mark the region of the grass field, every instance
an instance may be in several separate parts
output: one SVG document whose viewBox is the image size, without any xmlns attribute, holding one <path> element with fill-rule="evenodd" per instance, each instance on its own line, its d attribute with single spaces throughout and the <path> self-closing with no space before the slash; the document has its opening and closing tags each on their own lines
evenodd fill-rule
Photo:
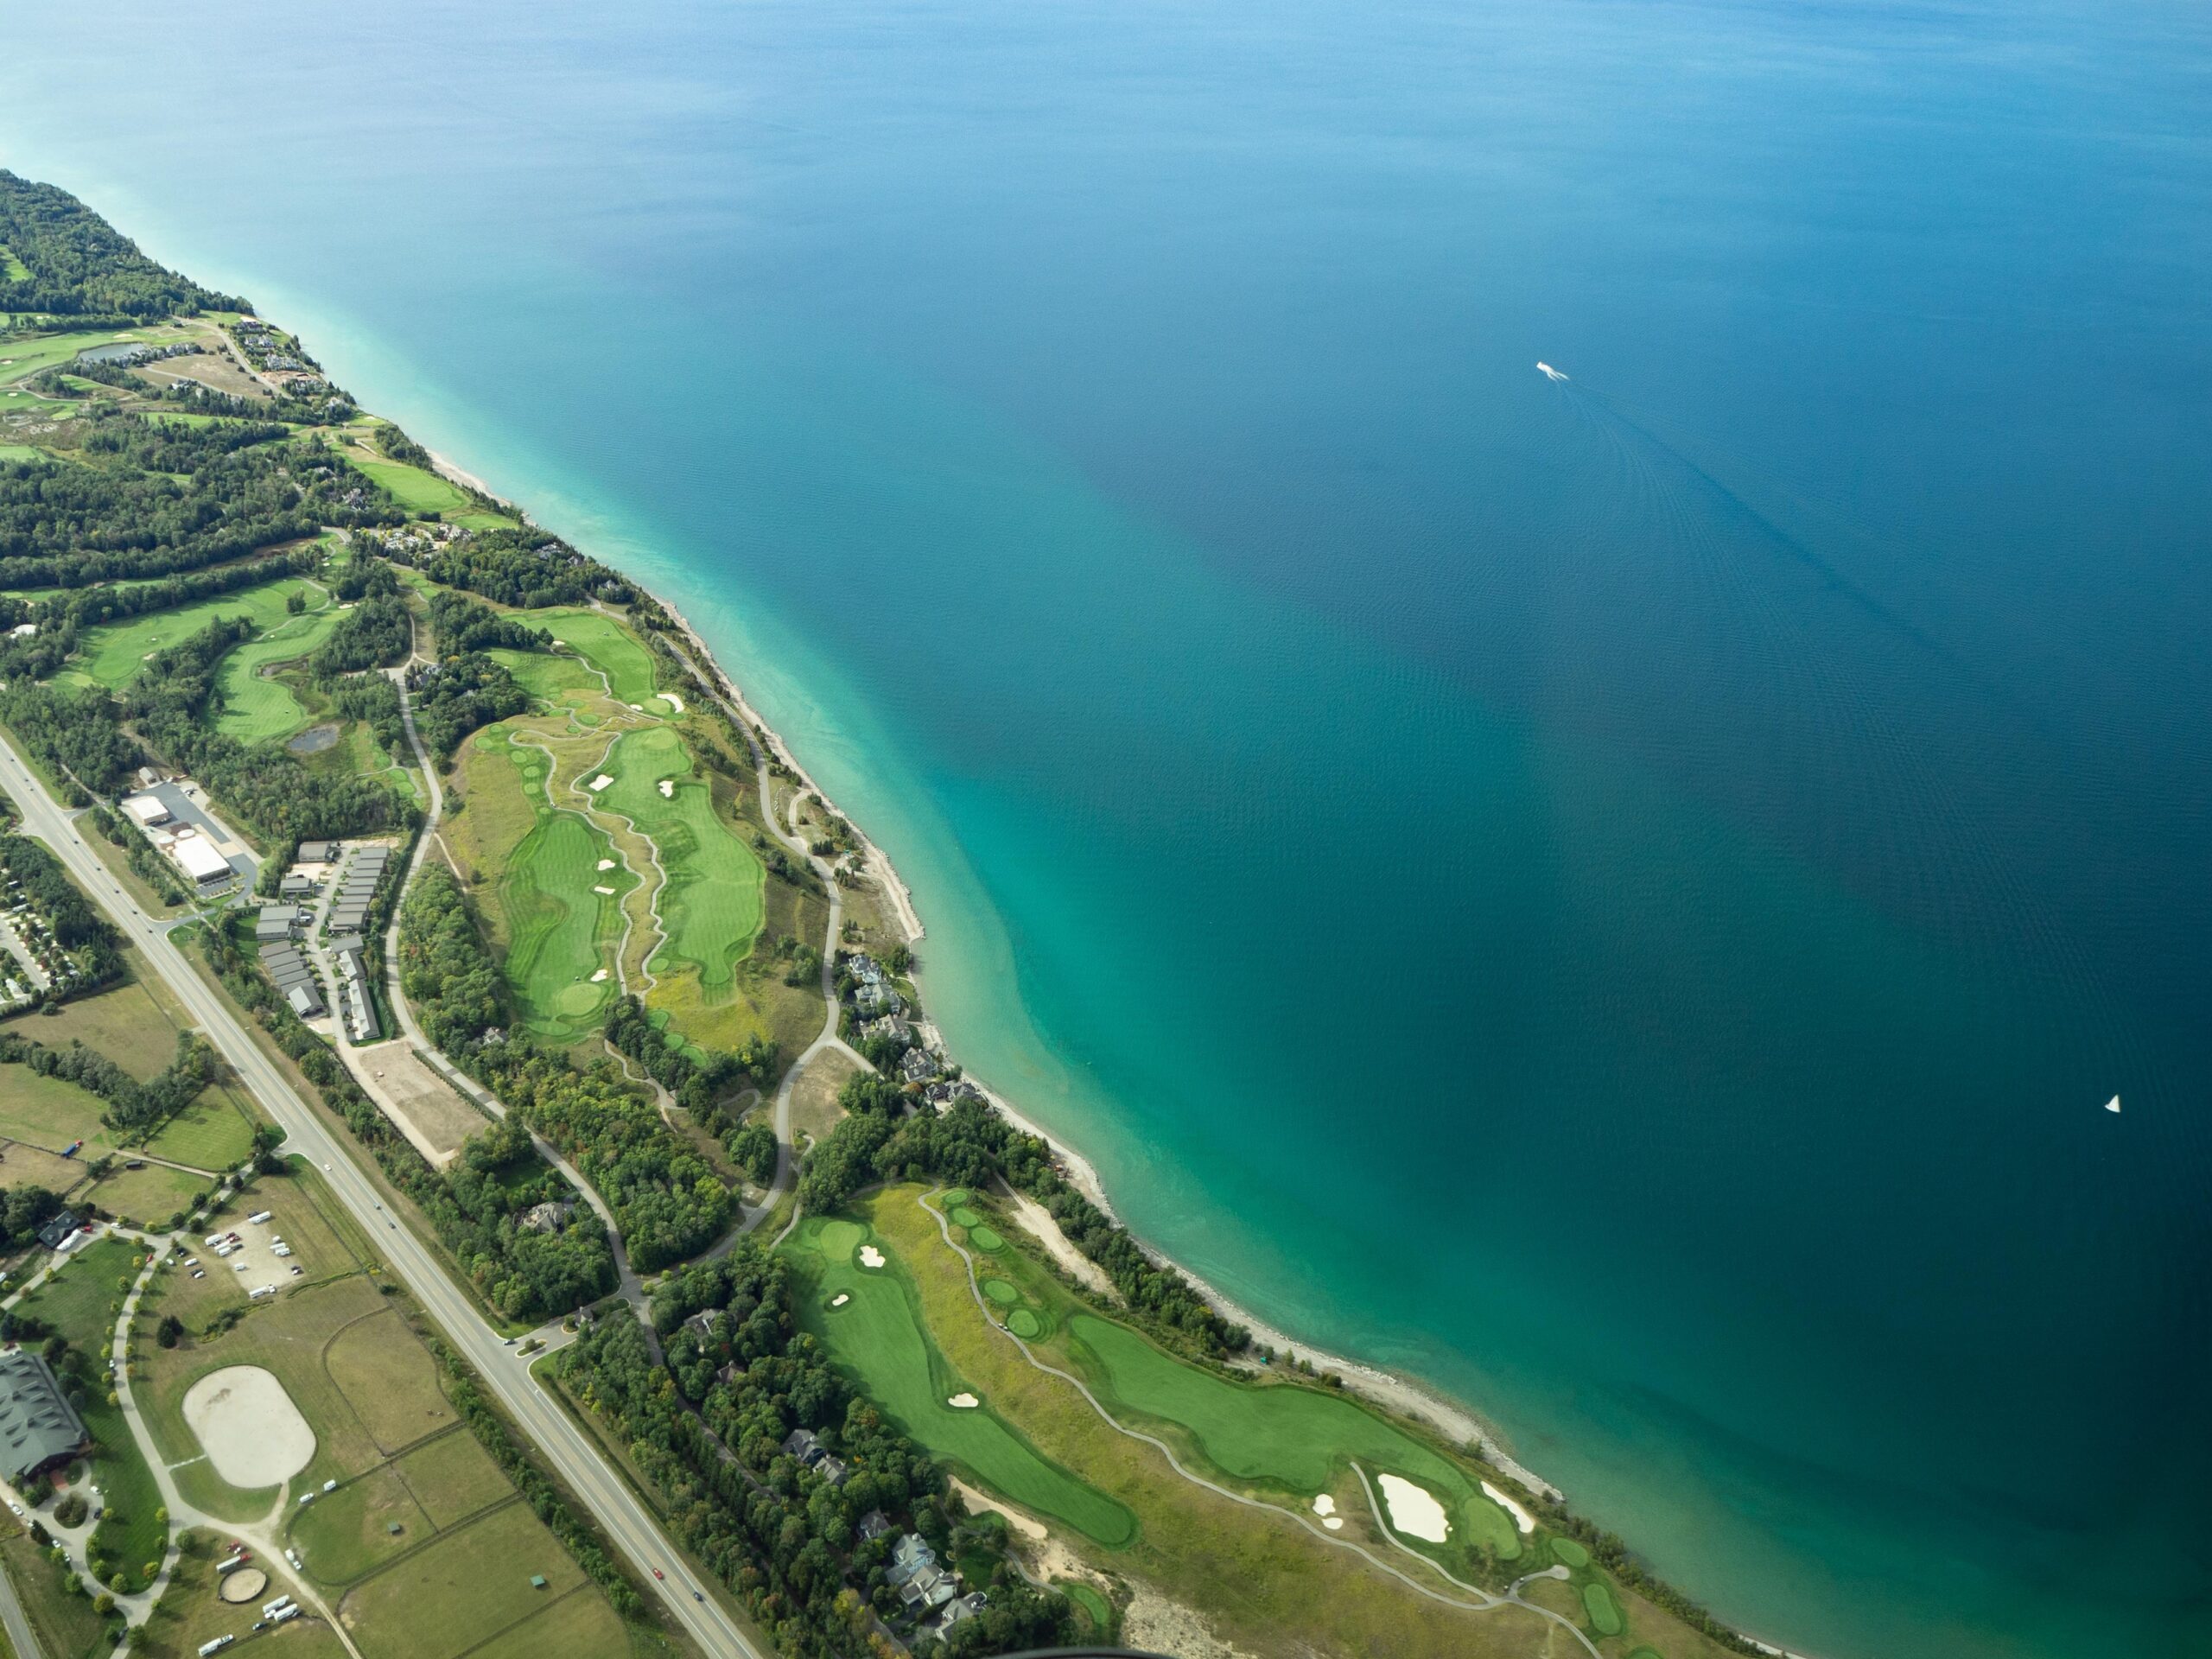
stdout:
<svg viewBox="0 0 2212 1659">
<path fill-rule="evenodd" d="M 294 593 L 302 594 L 311 605 L 322 601 L 322 593 L 302 578 L 289 577 L 194 604 L 139 616 L 87 631 L 82 638 L 80 668 L 91 680 L 111 690 L 118 689 L 140 671 L 147 656 L 193 637 L 218 618 L 246 616 L 261 632 L 279 627 L 289 620 L 284 601 Z"/>
<path fill-rule="evenodd" d="M 911 1283 L 894 1249 L 886 1269 L 868 1269 L 857 1265 L 857 1246 L 874 1236 L 848 1222 L 809 1217 L 798 1230 L 792 1257 L 807 1290 L 800 1299 L 804 1325 L 823 1339 L 836 1363 L 854 1376 L 868 1395 L 907 1432 L 1028 1510 L 1063 1522 L 1108 1548 L 1127 1544 L 1135 1534 L 1135 1519 L 1126 1509 L 1041 1456 L 993 1409 L 987 1392 L 982 1409 L 957 1409 L 945 1402 L 969 1387 L 931 1340 Z M 840 1293 L 851 1300 L 833 1311 L 827 1304 Z"/>
<path fill-rule="evenodd" d="M 406 512 L 419 516 L 436 515 L 448 522 L 474 529 L 512 525 L 513 518 L 482 509 L 450 480 L 434 473 L 404 463 L 373 458 L 364 451 L 346 446 L 340 451 L 349 464 L 391 495 Z"/>
<path fill-rule="evenodd" d="M 405 1555 L 347 1592 L 339 1610 L 366 1659 L 451 1659 L 540 1611 L 547 1603 L 586 1582 L 575 1563 L 524 1504 L 512 1503 L 439 1538 L 427 1548 Z M 546 1590 L 531 1586 L 533 1574 L 548 1579 Z"/>
<path fill-rule="evenodd" d="M 608 692 L 617 702 L 637 707 L 646 714 L 665 715 L 670 707 L 655 697 L 656 675 L 652 655 L 618 620 L 584 607 L 557 607 L 518 613 L 518 620 L 546 631 L 575 650 L 606 675 Z"/>
<path fill-rule="evenodd" d="M 0 1542 L 0 1555 L 24 1605 L 26 1614 L 46 1659 L 89 1659 L 95 1654 L 105 1656 L 112 1650 L 113 1642 L 106 1622 L 94 1613 L 88 1597 L 65 1590 L 63 1573 L 23 1531 L 11 1528 L 10 1535 Z"/>
<path fill-rule="evenodd" d="M 404 1458 L 368 1471 L 296 1513 L 289 1536 L 315 1578 L 334 1589 L 353 1585 L 387 1562 L 493 1506 L 513 1500 L 514 1490 L 468 1430 L 457 1429 L 441 1435 Z"/>
<path fill-rule="evenodd" d="M 120 1162 L 92 1189 L 91 1200 L 118 1217 L 151 1229 L 164 1228 L 175 1212 L 189 1210 L 195 1196 L 211 1191 L 215 1183 L 209 1177 L 149 1162 L 138 1170 L 124 1169 Z"/>
<path fill-rule="evenodd" d="M 188 1108 L 169 1121 L 146 1145 L 146 1152 L 198 1168 L 219 1172 L 241 1162 L 251 1149 L 254 1121 L 226 1090 L 212 1086 Z"/>
<path fill-rule="evenodd" d="M 863 1211 L 890 1256 L 909 1276 L 929 1333 L 949 1364 L 1043 1457 L 1132 1513 L 1138 1523 L 1133 1541 L 1102 1559 L 1109 1571 L 1141 1579 L 1173 1598 L 1205 1609 L 1221 1640 L 1256 1651 L 1274 1651 L 1285 1629 L 1296 1630 L 1315 1654 L 1390 1654 L 1413 1659 L 1524 1659 L 1548 1653 L 1564 1659 L 1533 1616 L 1511 1610 L 1475 1614 L 1414 1597 L 1345 1549 L 1325 1542 L 1293 1514 L 1243 1507 L 1179 1478 L 1156 1449 L 1113 1431 L 1067 1381 L 1033 1370 L 975 1305 L 966 1266 L 940 1236 L 936 1218 L 916 1204 L 919 1188 L 892 1187 L 867 1202 Z M 1079 1303 L 1048 1301 L 1056 1283 L 1024 1254 L 1010 1249 L 990 1269 L 1061 1319 Z M 808 1329 L 835 1328 L 810 1297 L 801 1306 Z M 901 1425 L 936 1448 L 937 1422 Z M 1356 1513 L 1342 1537 L 1363 1536 Z M 1064 1540 L 1096 1556 L 1078 1535 Z"/>
<path fill-rule="evenodd" d="M 1278 1488 L 1300 1499 L 1332 1490 L 1349 1460 L 1357 1460 L 1372 1473 L 1396 1473 L 1427 1488 L 1445 1503 L 1453 1543 L 1492 1548 L 1501 1560 L 1518 1558 L 1522 1543 L 1510 1517 L 1481 1493 L 1477 1480 L 1423 1444 L 1344 1396 L 1291 1384 L 1256 1385 L 1235 1383 L 1170 1357 L 1132 1330 L 1087 1313 L 1074 1313 L 1067 1319 L 1071 1344 L 1096 1392 L 1123 1421 L 1174 1424 L 1186 1430 L 1207 1461 L 1239 1481 Z"/>
<path fill-rule="evenodd" d="M 283 681 L 262 675 L 263 668 L 306 657 L 321 645 L 343 614 L 336 605 L 324 601 L 319 608 L 290 617 L 226 655 L 217 678 L 224 699 L 224 711 L 217 725 L 221 732 L 248 743 L 288 739 L 310 722 L 311 714 Z"/>
<path fill-rule="evenodd" d="M 497 893 L 508 923 L 509 947 L 505 970 L 533 1032 L 569 1042 L 594 1027 L 615 993 L 612 976 L 594 982 L 591 976 L 613 965 L 609 944 L 620 931 L 620 889 L 632 883 L 621 869 L 601 872 L 596 865 L 613 852 L 607 839 L 576 814 L 547 810 L 501 875 Z M 613 896 L 594 892 L 601 886 L 619 887 Z"/>
<path fill-rule="evenodd" d="M 600 810 L 624 817 L 655 843 L 666 880 L 653 900 L 664 941 L 648 964 L 657 976 L 693 972 L 709 1001 L 732 995 L 735 965 L 750 954 L 762 921 L 765 868 L 730 823 L 715 813 L 709 785 L 696 776 L 682 738 L 673 728 L 663 728 L 632 732 L 617 741 L 604 769 L 615 780 L 597 796 Z"/>
<path fill-rule="evenodd" d="M 332 1338 L 322 1354 L 325 1370 L 352 1406 L 363 1427 L 381 1451 L 390 1454 L 459 1421 L 438 1383 L 435 1363 L 423 1345 L 410 1339 L 396 1312 L 388 1309 L 380 1315 L 352 1324 Z"/>
<path fill-rule="evenodd" d="M 469 1659 L 546 1659 L 549 1655 L 575 1655 L 619 1659 L 629 1653 L 651 1654 L 668 1651 L 660 1642 L 635 1643 L 636 1627 L 624 1627 L 604 1599 L 579 1590 L 558 1598 L 470 1653 Z M 537 1592 L 541 1599 L 551 1592 Z"/>
<path fill-rule="evenodd" d="M 177 1027 L 143 984 L 134 980 L 63 1004 L 53 1016 L 29 1013 L 0 1022 L 0 1028 L 57 1048 L 77 1040 L 105 1055 L 140 1081 L 147 1080 L 168 1065 L 175 1055 Z"/>
<path fill-rule="evenodd" d="M 83 1138 L 92 1154 L 119 1145 L 119 1138 L 99 1122 L 104 1102 L 76 1084 L 41 1075 L 21 1065 L 0 1065 L 0 1135 L 60 1151 L 73 1139 Z"/>
</svg>

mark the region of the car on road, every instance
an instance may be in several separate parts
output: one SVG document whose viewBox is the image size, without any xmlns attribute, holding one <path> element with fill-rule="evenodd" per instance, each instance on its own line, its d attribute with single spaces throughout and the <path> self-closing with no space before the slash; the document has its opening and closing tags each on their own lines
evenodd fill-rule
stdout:
<svg viewBox="0 0 2212 1659">
<path fill-rule="evenodd" d="M 704 1604 L 705 1599 L 702 1592 L 694 1591 L 693 1594 L 696 1601 Z"/>
<path fill-rule="evenodd" d="M 664 1580 L 665 1575 L 661 1569 L 656 1567 L 652 1569 L 653 1575 L 657 1580 Z"/>
</svg>

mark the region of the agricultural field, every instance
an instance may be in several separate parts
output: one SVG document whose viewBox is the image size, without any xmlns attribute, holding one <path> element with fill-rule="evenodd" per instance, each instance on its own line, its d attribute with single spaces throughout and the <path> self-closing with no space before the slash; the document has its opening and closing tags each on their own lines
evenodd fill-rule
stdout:
<svg viewBox="0 0 2212 1659">
<path fill-rule="evenodd" d="M 1171 1357 L 1134 1332 L 1122 1332 L 1144 1356 L 1082 1325 L 1109 1325 L 1067 1291 L 972 1194 L 956 1195 L 976 1224 L 951 1230 L 976 1252 L 976 1277 L 910 1185 L 879 1192 L 850 1217 L 887 1256 L 881 1270 L 848 1265 L 838 1282 L 880 1293 L 830 1309 L 818 1217 L 804 1224 L 785 1248 L 805 1287 L 802 1322 L 914 1434 L 986 1488 L 1045 1521 L 1060 1541 L 1104 1571 L 1144 1580 L 1171 1598 L 1210 1610 L 1220 1639 L 1266 1651 L 1284 1627 L 1308 1631 L 1316 1651 L 1505 1656 L 1568 1650 L 1564 1631 L 1551 1649 L 1535 1616 L 1508 1607 L 1481 1613 L 1416 1597 L 1343 1545 L 1356 1542 L 1403 1567 L 1412 1563 L 1383 1538 L 1347 1459 L 1424 1471 L 1428 1458 L 1461 1480 L 1473 1471 L 1350 1401 L 1287 1382 L 1239 1385 Z M 979 1467 L 942 1436 L 948 1411 L 927 1409 L 941 1383 L 956 1376 L 982 1403 L 963 1418 L 993 1413 L 1041 1459 L 1135 1517 L 1135 1537 L 1112 1548 L 1054 1517 L 1019 1487 Z M 1044 1363 L 1122 1389 L 1108 1406 L 1173 1446 L 1186 1469 L 1271 1506 L 1249 1508 L 1181 1478 L 1158 1450 L 1108 1424 L 1067 1380 L 1033 1368 L 1004 1326 L 1026 1311 L 1039 1333 L 1029 1344 Z M 1708 1659 L 1719 1650 L 1656 1609 L 1611 1587 L 1631 1640 L 1656 1643 L 1669 1659 Z M 1333 1535 L 1312 1524 L 1311 1499 L 1327 1491 L 1346 1523 Z M 1516 1574 L 1554 1559 L 1540 1533 L 1502 1573 Z M 1357 1415 L 1359 1424 L 1294 1402 L 1274 1404 L 1274 1394 L 1298 1395 Z M 916 1343 L 933 1357 L 926 1393 L 912 1379 Z M 1113 1367 L 1078 1341 L 1077 1331 L 1114 1353 Z M 1263 1470 L 1259 1478 L 1237 1477 L 1214 1457 Z M 1580 1606 L 1586 1571 L 1559 1588 Z M 912 1332 L 899 1333 L 891 1318 L 907 1308 Z M 899 1298 L 879 1294 L 892 1282 L 906 1287 Z"/>
<path fill-rule="evenodd" d="M 53 1014 L 25 1014 L 0 1022 L 0 1030 L 11 1031 L 54 1048 L 78 1042 L 98 1052 L 143 1082 L 165 1068 L 175 1056 L 178 1027 L 143 982 L 134 979 L 64 1004 Z"/>
<path fill-rule="evenodd" d="M 289 577 L 196 603 L 136 617 L 88 631 L 85 635 L 79 671 L 92 683 L 116 690 L 138 672 L 149 655 L 194 636 L 218 618 L 247 616 L 264 634 L 291 622 L 285 602 L 291 594 L 301 594 L 310 606 L 326 602 L 325 592 L 305 578 Z"/>
<path fill-rule="evenodd" d="M 451 1659 L 501 1635 L 573 1592 L 590 1594 L 580 1567 L 524 1504 L 513 1501 L 442 1535 L 421 1549 L 404 1554 L 347 1592 L 339 1612 L 366 1659 Z M 542 1590 L 531 1582 L 538 1575 L 549 1581 Z"/>
</svg>

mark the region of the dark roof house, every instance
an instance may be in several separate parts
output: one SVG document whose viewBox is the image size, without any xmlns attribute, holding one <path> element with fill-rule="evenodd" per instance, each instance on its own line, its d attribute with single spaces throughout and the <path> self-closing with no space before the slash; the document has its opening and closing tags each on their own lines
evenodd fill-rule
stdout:
<svg viewBox="0 0 2212 1659">
<path fill-rule="evenodd" d="M 45 1469 L 81 1454 L 91 1443 L 82 1419 L 67 1402 L 49 1365 L 37 1354 L 19 1350 L 0 1355 L 0 1470 L 19 1486 Z"/>
</svg>

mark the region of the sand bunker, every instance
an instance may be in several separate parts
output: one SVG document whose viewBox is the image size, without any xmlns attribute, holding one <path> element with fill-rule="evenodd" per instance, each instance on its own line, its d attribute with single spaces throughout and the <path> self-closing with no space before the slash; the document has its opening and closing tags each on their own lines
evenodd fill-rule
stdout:
<svg viewBox="0 0 2212 1659">
<path fill-rule="evenodd" d="M 663 779 L 657 784 L 660 793 L 664 798 L 672 798 L 675 788 L 673 780 Z"/>
<path fill-rule="evenodd" d="M 1481 1489 L 1486 1497 L 1508 1511 L 1520 1533 L 1525 1535 L 1533 1535 L 1536 1526 L 1535 1519 L 1522 1505 L 1489 1481 L 1481 1482 Z"/>
<path fill-rule="evenodd" d="M 306 1467 L 315 1453 L 316 1436 L 275 1375 L 257 1366 L 232 1366 L 213 1372 L 193 1384 L 183 1399 L 183 1414 L 218 1475 L 232 1486 L 250 1491 L 279 1484 Z"/>
<path fill-rule="evenodd" d="M 971 1409 L 979 1408 L 981 1402 L 973 1393 L 963 1392 L 949 1398 L 947 1403 L 952 1408 L 961 1409 Z"/>
<path fill-rule="evenodd" d="M 1324 1526 L 1331 1531 L 1340 1530 L 1344 1524 L 1343 1518 L 1335 1514 L 1335 1501 L 1332 1496 L 1326 1493 L 1317 1496 L 1313 1502 L 1313 1509 L 1317 1516 L 1320 1517 Z"/>
<path fill-rule="evenodd" d="M 840 1293 L 830 1302 L 830 1306 L 833 1308 L 841 1307 L 849 1302 L 850 1297 L 849 1293 Z"/>
<path fill-rule="evenodd" d="M 596 793 L 611 785 L 614 779 L 609 775 L 601 773 L 592 779 L 587 787 L 590 791 Z"/>
<path fill-rule="evenodd" d="M 617 868 L 617 861 L 611 859 L 602 859 L 597 861 L 597 868 L 601 873 Z"/>
<path fill-rule="evenodd" d="M 615 891 L 611 886 L 597 885 L 593 887 L 594 893 L 603 896 L 613 896 Z"/>
<path fill-rule="evenodd" d="M 244 1604 L 256 1600 L 268 1586 L 267 1573 L 260 1569 L 248 1567 L 237 1569 L 219 1581 L 219 1596 L 226 1603 Z"/>
<path fill-rule="evenodd" d="M 602 968 L 594 972 L 590 977 L 590 981 L 594 983 L 602 982 L 607 979 L 609 976 L 608 969 Z"/>
<path fill-rule="evenodd" d="M 657 694 L 658 697 L 671 703 L 677 714 L 684 713 L 684 705 L 682 699 L 677 694 L 664 691 Z"/>
<path fill-rule="evenodd" d="M 1437 1544 L 1446 1541 L 1450 1523 L 1441 1503 L 1425 1488 L 1397 1476 L 1385 1473 L 1378 1476 L 1392 1528 L 1408 1536 Z"/>
<path fill-rule="evenodd" d="M 859 1255 L 861 1265 L 868 1268 L 877 1268 L 885 1265 L 886 1258 L 878 1248 L 871 1244 L 864 1244 L 860 1247 Z"/>
</svg>

